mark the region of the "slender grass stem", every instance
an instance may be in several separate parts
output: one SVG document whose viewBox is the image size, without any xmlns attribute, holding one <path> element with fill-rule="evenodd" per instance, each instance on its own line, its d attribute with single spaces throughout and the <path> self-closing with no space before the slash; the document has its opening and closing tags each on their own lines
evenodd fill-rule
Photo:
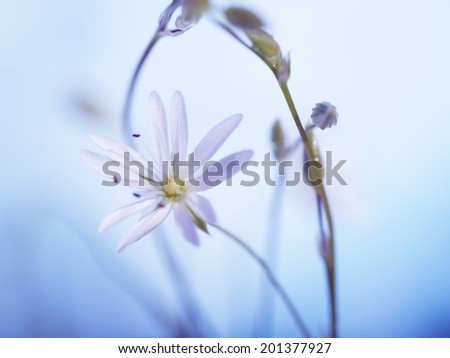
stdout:
<svg viewBox="0 0 450 358">
<path fill-rule="evenodd" d="M 311 337 L 311 335 L 294 305 L 286 292 L 276 278 L 264 259 L 261 258 L 251 247 L 238 237 L 227 230 L 216 224 L 209 224 L 211 225 L 231 239 L 250 255 L 260 267 L 263 271 L 274 289 L 280 296 L 287 309 L 291 315 L 299 330 L 305 337 Z"/>
</svg>

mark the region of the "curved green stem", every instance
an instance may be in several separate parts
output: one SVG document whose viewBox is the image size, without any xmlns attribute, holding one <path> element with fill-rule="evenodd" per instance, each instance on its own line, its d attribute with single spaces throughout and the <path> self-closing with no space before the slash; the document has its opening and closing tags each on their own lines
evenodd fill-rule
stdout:
<svg viewBox="0 0 450 358">
<path fill-rule="evenodd" d="M 334 229 L 332 216 L 329 202 L 323 182 L 322 184 L 316 187 L 315 189 L 322 200 L 329 230 L 328 245 L 328 255 L 325 262 L 326 266 L 329 290 L 330 298 L 331 322 L 331 337 L 337 337 L 337 323 L 336 300 L 335 275 L 334 235 Z M 311 144 L 304 128 L 301 122 L 289 89 L 287 83 L 279 83 L 280 87 L 282 91 L 292 116 L 302 139 L 305 145 L 305 147 L 309 160 L 313 161 L 316 160 Z"/>
<path fill-rule="evenodd" d="M 216 224 L 210 224 L 209 225 L 213 226 L 231 239 L 247 252 L 255 261 L 259 265 L 266 275 L 267 278 L 282 300 L 286 306 L 301 333 L 306 337 L 311 337 L 310 333 L 299 314 L 291 300 L 286 292 L 282 287 L 267 264 L 252 248 L 239 238 L 227 230 Z"/>
<path fill-rule="evenodd" d="M 334 229 L 331 211 L 326 191 L 322 183 L 315 189 L 320 196 L 323 202 L 325 214 L 329 230 L 328 247 L 329 253 L 325 260 L 328 282 L 330 299 L 331 323 L 331 337 L 337 337 L 337 323 L 336 300 L 335 269 L 335 257 L 334 252 L 335 248 L 334 241 Z M 317 160 L 305 129 L 302 124 L 297 110 L 288 86 L 286 82 L 279 81 L 277 77 L 277 70 L 269 60 L 268 60 L 251 46 L 244 41 L 234 30 L 227 25 L 219 21 L 215 22 L 240 43 L 260 58 L 269 68 L 275 76 L 288 106 L 301 138 L 305 146 L 306 152 L 309 160 L 313 161 Z"/>
</svg>

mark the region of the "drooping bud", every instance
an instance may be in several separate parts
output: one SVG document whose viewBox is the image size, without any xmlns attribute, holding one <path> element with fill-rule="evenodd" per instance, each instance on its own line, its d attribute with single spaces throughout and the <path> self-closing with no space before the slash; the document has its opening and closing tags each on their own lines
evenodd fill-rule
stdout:
<svg viewBox="0 0 450 358">
<path fill-rule="evenodd" d="M 183 16 L 183 12 L 187 11 L 183 9 L 190 4 L 183 0 L 173 0 L 171 4 L 166 8 L 160 16 L 158 31 L 160 36 L 177 36 L 182 34 L 191 28 L 194 25 Z M 175 28 L 168 28 L 169 23 L 174 13 L 179 7 L 182 7 L 182 14 L 176 18 L 175 24 Z"/>
<path fill-rule="evenodd" d="M 171 4 L 162 12 L 160 16 L 159 23 L 158 31 L 161 32 L 165 32 L 166 29 L 173 14 L 177 9 L 178 7 L 182 5 L 182 0 L 173 0 Z"/>
<path fill-rule="evenodd" d="M 324 102 L 316 104 L 312 111 L 311 118 L 315 126 L 319 127 L 323 130 L 337 124 L 338 113 L 335 106 L 328 102 Z"/>
<path fill-rule="evenodd" d="M 282 55 L 280 47 L 276 40 L 270 35 L 262 29 L 247 29 L 246 33 L 256 51 L 263 56 L 269 61 L 278 69 L 282 60 Z"/>
<path fill-rule="evenodd" d="M 182 10 L 182 18 L 184 23 L 188 23 L 192 25 L 198 23 L 203 14 L 208 10 L 209 6 L 209 0 L 184 0 Z"/>
<path fill-rule="evenodd" d="M 256 15 L 252 12 L 248 10 L 241 8 L 236 7 L 232 7 L 225 10 L 225 15 L 228 21 L 232 25 L 242 29 L 255 29 L 263 27 L 264 25 L 263 21 Z"/>
</svg>

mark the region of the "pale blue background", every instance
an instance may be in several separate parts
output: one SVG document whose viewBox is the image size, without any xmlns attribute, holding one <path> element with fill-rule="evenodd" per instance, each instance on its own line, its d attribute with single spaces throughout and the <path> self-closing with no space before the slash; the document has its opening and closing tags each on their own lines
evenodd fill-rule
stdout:
<svg viewBox="0 0 450 358">
<path fill-rule="evenodd" d="M 130 200 L 127 190 L 100 187 L 101 178 L 80 159 L 80 148 L 95 149 L 87 135 L 93 133 L 121 138 L 120 114 L 129 77 L 157 22 L 159 14 L 169 1 L 26 0 L 2 3 L 0 15 L 0 91 L 1 115 L 0 146 L 2 162 L 0 196 L 0 337 L 90 337 L 195 335 L 245 337 L 253 335 L 261 272 L 232 242 L 218 233 L 202 238 L 202 246 L 194 249 L 177 234 L 171 219 L 164 223 L 165 240 L 162 231 L 144 239 L 118 256 L 114 247 L 133 222 L 133 218 L 101 235 L 95 229 L 105 214 Z M 449 183 L 450 7 L 447 1 L 286 0 L 240 1 L 258 10 L 286 53 L 292 49 L 292 75 L 290 84 L 303 119 L 307 119 L 314 104 L 325 99 L 337 105 L 340 116 L 338 126 L 319 134 L 322 150 L 332 150 L 336 158 L 348 160 L 342 172 L 349 185 L 329 187 L 337 231 L 338 299 L 340 335 L 350 337 L 450 337 Z M 151 90 L 157 90 L 167 104 L 176 88 L 185 94 L 190 122 L 191 148 L 213 124 L 235 112 L 242 112 L 245 119 L 219 154 L 252 147 L 258 160 L 270 149 L 269 128 L 278 116 L 294 140 L 296 131 L 273 77 L 256 58 L 205 19 L 183 36 L 159 43 L 140 79 L 133 107 L 134 129 L 146 132 L 146 99 Z M 289 188 L 284 205 L 278 275 L 316 336 L 325 334 L 327 327 L 326 288 L 322 264 L 317 255 L 317 225 L 313 194 L 309 188 Z M 261 252 L 272 189 L 261 184 L 255 188 L 219 187 L 206 194 L 213 202 L 221 222 Z M 163 239 L 176 251 L 177 259 L 193 288 L 202 317 L 195 329 L 183 310 L 185 301 L 160 257 Z M 278 302 L 274 336 L 294 336 L 298 334 L 283 306 Z M 85 111 L 82 103 L 91 103 L 97 110 Z M 179 322 L 190 328 L 183 332 Z"/>
</svg>

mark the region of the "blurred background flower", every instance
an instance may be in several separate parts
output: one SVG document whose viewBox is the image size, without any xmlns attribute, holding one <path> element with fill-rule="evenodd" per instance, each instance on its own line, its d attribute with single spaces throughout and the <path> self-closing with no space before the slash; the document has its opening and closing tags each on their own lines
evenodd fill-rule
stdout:
<svg viewBox="0 0 450 358">
<path fill-rule="evenodd" d="M 135 64 L 158 23 L 159 16 L 168 3 L 164 0 L 146 1 L 26 0 L 4 4 L 0 17 L 0 96 L 2 105 L 1 150 L 3 159 L 0 210 L 0 337 L 229 336 L 248 336 L 254 333 L 255 301 L 259 299 L 261 272 L 234 244 L 219 237 L 204 238 L 201 251 L 182 241 L 172 221 L 119 256 L 115 252 L 116 241 L 125 234 L 130 222 L 100 237 L 95 228 L 111 206 L 128 199 L 130 193 L 101 186 L 99 176 L 84 164 L 78 151 L 91 145 L 87 133 L 100 133 L 117 138 L 121 135 L 120 115 L 128 82 Z M 292 49 L 290 85 L 305 122 L 317 100 L 327 99 L 339 108 L 340 122 L 333 130 L 317 133 L 322 151 L 333 150 L 333 157 L 348 160 L 342 175 L 350 185 L 328 188 L 336 222 L 338 299 L 340 335 L 351 337 L 450 337 L 449 229 L 446 222 L 450 207 L 448 157 L 450 153 L 450 126 L 446 105 L 450 91 L 449 4 L 445 0 L 425 1 L 290 1 L 248 0 L 245 5 L 259 12 L 286 53 Z M 283 118 L 284 129 L 292 135 L 296 130 L 270 71 L 252 54 L 205 19 L 182 36 L 159 42 L 143 70 L 133 103 L 133 128 L 146 122 L 147 97 L 152 90 L 157 90 L 167 102 L 174 90 L 182 90 L 189 105 L 191 139 L 196 142 L 211 124 L 209 118 L 224 118 L 230 113 L 244 113 L 239 132 L 225 144 L 218 156 L 249 142 L 258 160 L 271 148 L 269 135 L 274 117 Z M 316 245 L 317 226 L 315 197 L 308 187 L 289 187 L 285 194 L 277 274 L 316 336 L 326 332 L 328 314 L 325 276 Z M 222 222 L 262 253 L 266 227 L 262 222 L 268 215 L 272 191 L 265 184 L 250 188 L 222 186 L 209 195 Z M 188 313 L 161 252 L 169 248 L 189 283 L 185 290 L 196 303 Z M 298 333 L 283 306 L 277 301 L 272 335 L 292 336 Z"/>
</svg>

